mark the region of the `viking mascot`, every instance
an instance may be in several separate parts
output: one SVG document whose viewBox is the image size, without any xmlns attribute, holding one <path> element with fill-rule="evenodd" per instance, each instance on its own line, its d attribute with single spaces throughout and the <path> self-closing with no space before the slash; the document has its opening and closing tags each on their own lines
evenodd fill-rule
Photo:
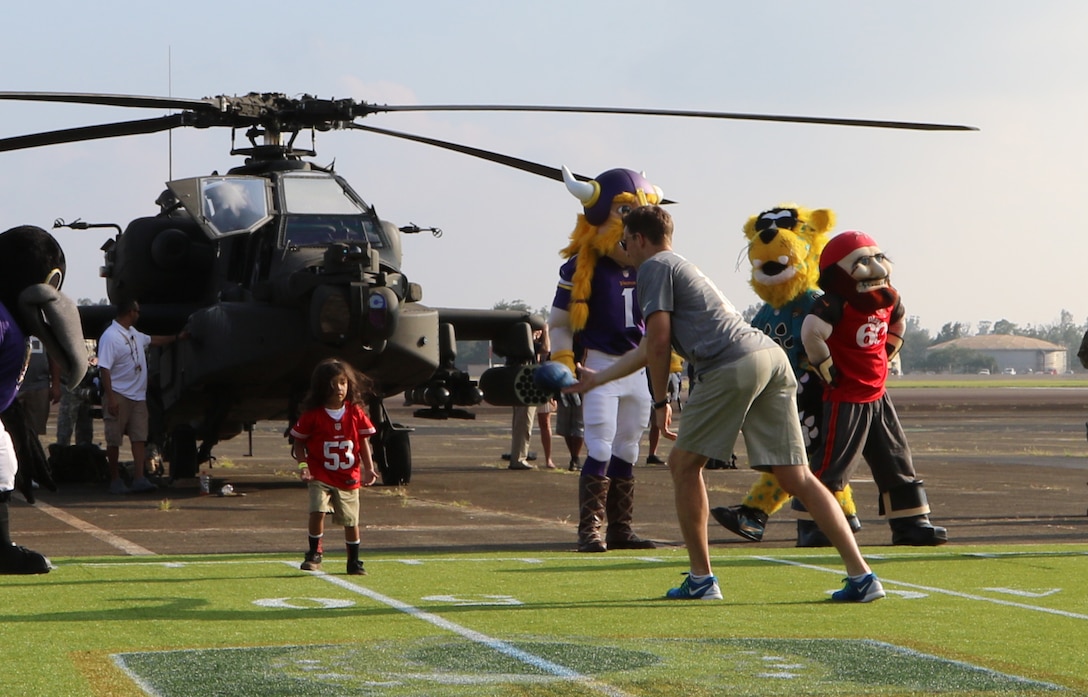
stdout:
<svg viewBox="0 0 1088 697">
<path fill-rule="evenodd" d="M 34 502 L 33 482 L 37 481 L 48 488 L 55 489 L 42 446 L 15 398 L 28 358 L 28 337 L 33 335 L 41 340 L 50 358 L 59 364 L 66 385 L 70 388 L 77 386 L 86 371 L 87 352 L 75 303 L 59 292 L 66 270 L 64 255 L 57 241 L 41 228 L 22 226 L 0 233 L 0 409 L 3 413 L 0 428 L 0 574 L 45 574 L 52 568 L 48 559 L 39 553 L 14 544 L 11 540 L 8 505 L 13 492 L 17 487 L 30 503 Z"/>
<path fill-rule="evenodd" d="M 637 206 L 662 203 L 662 192 L 637 171 L 612 168 L 590 181 L 577 181 L 565 167 L 562 172 L 568 189 L 584 207 L 561 255 L 567 260 L 560 268 L 558 285 L 549 318 L 552 358 L 574 372 L 578 362 L 593 370 L 602 370 L 639 345 L 645 330 L 636 296 L 636 273 L 620 243 L 623 232 L 622 216 Z M 651 406 L 644 369 L 591 391 L 582 397 L 586 456 L 579 478 L 578 551 L 603 552 L 609 549 L 652 549 L 655 543 L 638 537 L 632 530 L 635 482 L 633 464 L 637 459 L 641 437 L 648 422 Z M 607 529 L 602 539 L 601 524 L 607 519 Z"/>
<path fill-rule="evenodd" d="M 828 209 L 812 210 L 788 203 L 750 217 L 743 228 L 748 245 L 748 257 L 752 267 L 750 285 L 764 302 L 751 323 L 771 337 L 786 352 L 798 382 L 798 411 L 810 458 L 820 440 L 823 388 L 819 379 L 810 371 L 801 337 L 802 322 L 821 293 L 818 287 L 820 254 L 827 242 L 835 221 L 834 212 Z M 728 530 L 750 541 L 762 541 L 768 519 L 791 499 L 771 473 L 762 473 L 740 505 L 711 508 L 712 516 Z M 854 532 L 861 528 L 848 483 L 836 496 Z"/>
</svg>

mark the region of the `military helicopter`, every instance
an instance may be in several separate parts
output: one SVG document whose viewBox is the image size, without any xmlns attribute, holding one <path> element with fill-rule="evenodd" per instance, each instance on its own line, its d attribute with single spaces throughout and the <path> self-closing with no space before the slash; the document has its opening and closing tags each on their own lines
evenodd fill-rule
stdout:
<svg viewBox="0 0 1088 697">
<path fill-rule="evenodd" d="M 421 111 L 556 112 L 751 120 L 923 130 L 976 130 L 967 126 L 871 120 L 628 108 L 504 105 L 378 105 L 362 101 L 262 93 L 193 99 L 115 94 L 0 91 L 0 100 L 70 103 L 177 111 L 167 115 L 0 139 L 0 151 L 160 132 L 180 127 L 232 129 L 231 153 L 246 159 L 226 173 L 171 180 L 156 201 L 159 211 L 126 224 L 57 221 L 70 228 L 114 227 L 119 232 L 103 246 L 105 259 L 101 271 L 112 304 L 135 298 L 141 305 L 140 330 L 154 335 L 188 331 L 191 338 L 151 352 L 149 390 L 154 440 L 163 441 L 172 477 L 193 476 L 215 444 L 251 428 L 257 421 L 294 418 L 314 364 L 333 355 L 349 362 L 374 380 L 375 396 L 368 407 L 379 432 L 373 443 L 384 484 L 408 483 L 411 473 L 410 429 L 391 421 L 382 399 L 404 392 L 421 408 L 414 415 L 429 418 L 472 417 L 465 409 L 483 401 L 503 405 L 540 400 L 524 371 L 533 360 L 532 333 L 544 320 L 521 312 L 434 308 L 422 305 L 422 288 L 401 271 L 401 237 L 424 229 L 387 222 L 332 168 L 313 163 L 317 151 L 296 145 L 298 135 L 344 128 L 429 144 L 562 182 L 560 169 L 477 148 L 356 123 L 378 113 Z M 477 383 L 455 366 L 457 340 L 487 340 L 508 363 Z M 86 337 L 95 339 L 112 319 L 111 307 L 80 307 Z M 240 129 L 249 145 L 234 147 Z"/>
</svg>

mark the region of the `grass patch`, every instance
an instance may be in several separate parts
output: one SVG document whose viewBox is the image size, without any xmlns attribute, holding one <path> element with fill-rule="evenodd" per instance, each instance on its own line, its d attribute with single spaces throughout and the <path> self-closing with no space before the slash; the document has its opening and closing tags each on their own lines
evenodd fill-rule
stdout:
<svg viewBox="0 0 1088 697">
<path fill-rule="evenodd" d="M 1 576 L 0 650 L 34 659 L 9 661 L 0 677 L 0 694 L 9 695 L 309 695 L 628 695 L 844 695 L 923 695 L 960 696 L 1085 694 L 1083 642 L 1088 620 L 1088 588 L 1081 582 L 1088 544 L 1005 548 L 976 546 L 917 550 L 870 549 L 870 561 L 889 591 L 889 598 L 864 606 L 831 604 L 826 593 L 841 585 L 841 561 L 826 550 L 712 550 L 725 602 L 679 602 L 662 599 L 665 589 L 680 582 L 688 558 L 681 548 L 588 555 L 546 551 L 529 558 L 500 553 L 364 555 L 369 577 L 343 576 L 342 551 L 325 554 L 326 575 L 299 571 L 294 555 L 61 558 L 52 574 L 32 577 Z"/>
</svg>

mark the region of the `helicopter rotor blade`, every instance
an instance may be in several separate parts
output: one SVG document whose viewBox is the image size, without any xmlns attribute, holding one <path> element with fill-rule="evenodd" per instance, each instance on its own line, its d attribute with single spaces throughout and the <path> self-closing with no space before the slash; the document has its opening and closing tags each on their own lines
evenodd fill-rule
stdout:
<svg viewBox="0 0 1088 697">
<path fill-rule="evenodd" d="M 0 100 L 54 102 L 142 108 L 187 109 L 197 110 L 220 109 L 220 100 L 216 99 L 197 100 L 182 98 L 111 94 L 46 92 L 24 92 L 0 91 Z"/>
<path fill-rule="evenodd" d="M 562 182 L 563 178 L 561 169 L 556 168 L 522 159 L 473 147 L 397 131 L 351 123 L 348 127 L 355 130 L 362 130 L 430 145 L 497 163 L 547 178 Z M 575 173 L 576 178 L 583 181 L 587 181 L 592 178 Z"/>
<path fill-rule="evenodd" d="M 863 119 L 775 115 L 685 110 L 671 110 L 613 107 L 543 106 L 517 105 L 420 105 L 382 106 L 366 103 L 363 115 L 382 112 L 449 112 L 458 111 L 475 112 L 479 111 L 498 112 L 548 112 L 644 115 L 777 122 L 883 128 L 911 130 L 942 131 L 978 131 L 977 127 L 960 125 Z"/>
<path fill-rule="evenodd" d="M 25 149 L 49 145 L 159 132 L 190 124 L 191 116 L 182 113 L 156 118 L 121 122 L 74 128 L 0 139 L 0 152 Z"/>
<path fill-rule="evenodd" d="M 426 144 L 475 157 L 530 173 L 550 179 L 562 182 L 563 178 L 561 169 L 506 155 L 473 147 L 397 131 L 351 123 L 346 126 L 351 129 L 366 131 Z M 577 173 L 573 173 L 575 178 L 582 181 L 588 181 L 593 178 Z M 661 204 L 671 204 L 676 202 L 664 199 Z"/>
</svg>

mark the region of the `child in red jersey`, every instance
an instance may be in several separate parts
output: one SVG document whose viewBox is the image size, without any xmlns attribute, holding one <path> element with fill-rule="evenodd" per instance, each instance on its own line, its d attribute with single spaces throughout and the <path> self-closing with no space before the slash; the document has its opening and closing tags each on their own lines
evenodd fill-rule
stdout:
<svg viewBox="0 0 1088 697">
<path fill-rule="evenodd" d="M 303 413 L 289 432 L 293 438 L 292 455 L 299 464 L 301 479 L 309 484 L 309 549 L 301 566 L 303 570 L 321 570 L 322 542 L 325 516 L 331 505 L 334 523 L 344 525 L 347 553 L 347 574 L 366 575 L 365 568 L 359 558 L 360 540 L 359 517 L 359 487 L 375 484 L 377 476 L 368 438 L 377 432 L 360 405 L 369 387 L 369 380 L 347 364 L 336 359 L 327 359 L 316 366 L 312 375 L 310 388 L 302 403 Z"/>
</svg>

